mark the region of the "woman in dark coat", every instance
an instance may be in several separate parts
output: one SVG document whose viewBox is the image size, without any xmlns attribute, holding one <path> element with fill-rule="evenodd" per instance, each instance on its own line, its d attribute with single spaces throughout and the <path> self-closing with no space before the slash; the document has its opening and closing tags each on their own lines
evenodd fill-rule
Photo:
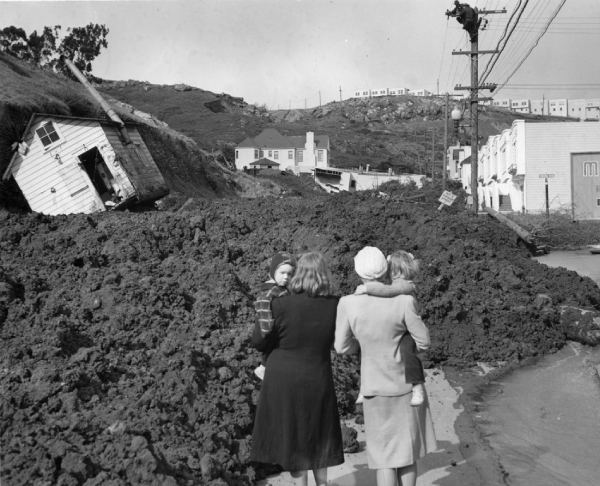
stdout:
<svg viewBox="0 0 600 486">
<path fill-rule="evenodd" d="M 275 323 L 272 332 L 263 338 L 259 328 L 255 327 L 252 339 L 254 346 L 260 351 L 270 351 L 266 365 L 265 375 L 258 401 L 250 460 L 264 463 L 279 464 L 283 469 L 291 472 L 298 485 L 307 485 L 308 471 L 312 469 L 317 486 L 324 486 L 327 482 L 327 468 L 344 463 L 341 429 L 334 387 L 330 353 L 334 341 L 336 314 L 338 298 L 334 296 L 331 274 L 321 254 L 313 252 L 304 255 L 299 259 L 296 272 L 289 286 L 292 295 L 272 300 L 272 310 Z"/>
</svg>

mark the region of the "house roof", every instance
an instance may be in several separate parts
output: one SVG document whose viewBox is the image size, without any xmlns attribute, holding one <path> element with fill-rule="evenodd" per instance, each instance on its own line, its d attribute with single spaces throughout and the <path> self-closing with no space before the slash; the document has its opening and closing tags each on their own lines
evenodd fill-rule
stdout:
<svg viewBox="0 0 600 486">
<path fill-rule="evenodd" d="M 266 158 L 262 158 L 249 164 L 250 165 L 275 165 L 279 166 L 280 165 L 279 163 Z"/>
<path fill-rule="evenodd" d="M 276 129 L 270 128 L 264 130 L 254 138 L 248 137 L 238 144 L 236 148 L 279 149 L 295 149 L 304 148 L 306 143 L 306 135 L 296 136 L 285 136 L 279 133 Z M 329 136 L 325 135 L 314 136 L 316 147 L 320 149 L 329 149 Z"/>
<path fill-rule="evenodd" d="M 276 149 L 279 148 L 284 149 L 293 147 L 287 137 L 280 134 L 276 129 L 269 128 L 262 131 L 259 135 L 254 138 L 257 147 L 262 148 L 272 148 Z"/>
</svg>

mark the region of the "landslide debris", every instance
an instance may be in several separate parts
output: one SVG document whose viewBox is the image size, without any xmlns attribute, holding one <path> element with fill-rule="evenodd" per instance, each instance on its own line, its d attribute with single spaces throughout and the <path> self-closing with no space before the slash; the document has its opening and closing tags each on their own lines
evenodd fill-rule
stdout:
<svg viewBox="0 0 600 486">
<path fill-rule="evenodd" d="M 591 280 L 565 270 L 549 268 L 534 262 L 506 228 L 489 219 L 470 216 L 454 206 L 438 211 L 439 187 L 425 188 L 424 202 L 400 202 L 415 188 L 388 184 L 384 197 L 377 191 L 306 199 L 293 197 L 246 200 L 195 200 L 180 212 L 110 213 L 50 217 L 38 214 L 16 215 L 0 211 L 0 359 L 2 462 L 1 481 L 12 486 L 36 484 L 79 485 L 245 485 L 274 469 L 248 462 L 253 418 L 260 384 L 253 374 L 260 357 L 250 346 L 250 331 L 254 321 L 253 298 L 267 273 L 269 256 L 281 249 L 298 254 L 308 249 L 325 252 L 342 294 L 350 293 L 358 281 L 353 272 L 353 257 L 365 244 L 376 245 L 386 252 L 401 248 L 411 251 L 423 262 L 418 292 L 422 313 L 431 330 L 432 349 L 423 356 L 427 366 L 442 364 L 466 367 L 481 361 L 497 364 L 555 351 L 566 342 L 569 324 L 560 317 L 565 305 L 599 312 L 600 290 Z M 335 381 L 341 416 L 352 417 L 358 388 L 358 359 L 334 357 Z"/>
</svg>

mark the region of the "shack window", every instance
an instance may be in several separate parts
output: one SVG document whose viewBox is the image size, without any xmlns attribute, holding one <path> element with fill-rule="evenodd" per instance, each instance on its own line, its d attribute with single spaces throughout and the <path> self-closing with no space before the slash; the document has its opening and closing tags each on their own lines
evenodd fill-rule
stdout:
<svg viewBox="0 0 600 486">
<path fill-rule="evenodd" d="M 351 188 L 356 188 L 356 182 L 355 180 L 351 180 L 350 185 Z"/>
<path fill-rule="evenodd" d="M 36 133 L 44 147 L 47 148 L 59 142 L 62 138 L 58 130 L 52 122 L 48 122 L 36 130 Z"/>
<path fill-rule="evenodd" d="M 235 152 L 235 158 L 238 159 L 239 159 L 239 152 L 237 149 Z"/>
</svg>

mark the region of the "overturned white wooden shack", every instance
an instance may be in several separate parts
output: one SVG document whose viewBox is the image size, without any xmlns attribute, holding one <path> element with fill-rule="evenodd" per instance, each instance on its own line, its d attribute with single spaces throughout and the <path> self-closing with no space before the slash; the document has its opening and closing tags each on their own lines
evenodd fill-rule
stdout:
<svg viewBox="0 0 600 486">
<path fill-rule="evenodd" d="M 135 126 L 131 124 L 124 124 L 131 143 L 123 140 L 123 127 L 111 121 L 97 119 L 41 114 L 34 114 L 26 128 L 16 151 L 3 176 L 5 180 L 13 176 L 33 211 L 51 215 L 78 213 L 89 213 L 111 209 L 122 209 L 141 202 L 152 201 L 165 196 L 169 193 L 166 183 Z"/>
</svg>

